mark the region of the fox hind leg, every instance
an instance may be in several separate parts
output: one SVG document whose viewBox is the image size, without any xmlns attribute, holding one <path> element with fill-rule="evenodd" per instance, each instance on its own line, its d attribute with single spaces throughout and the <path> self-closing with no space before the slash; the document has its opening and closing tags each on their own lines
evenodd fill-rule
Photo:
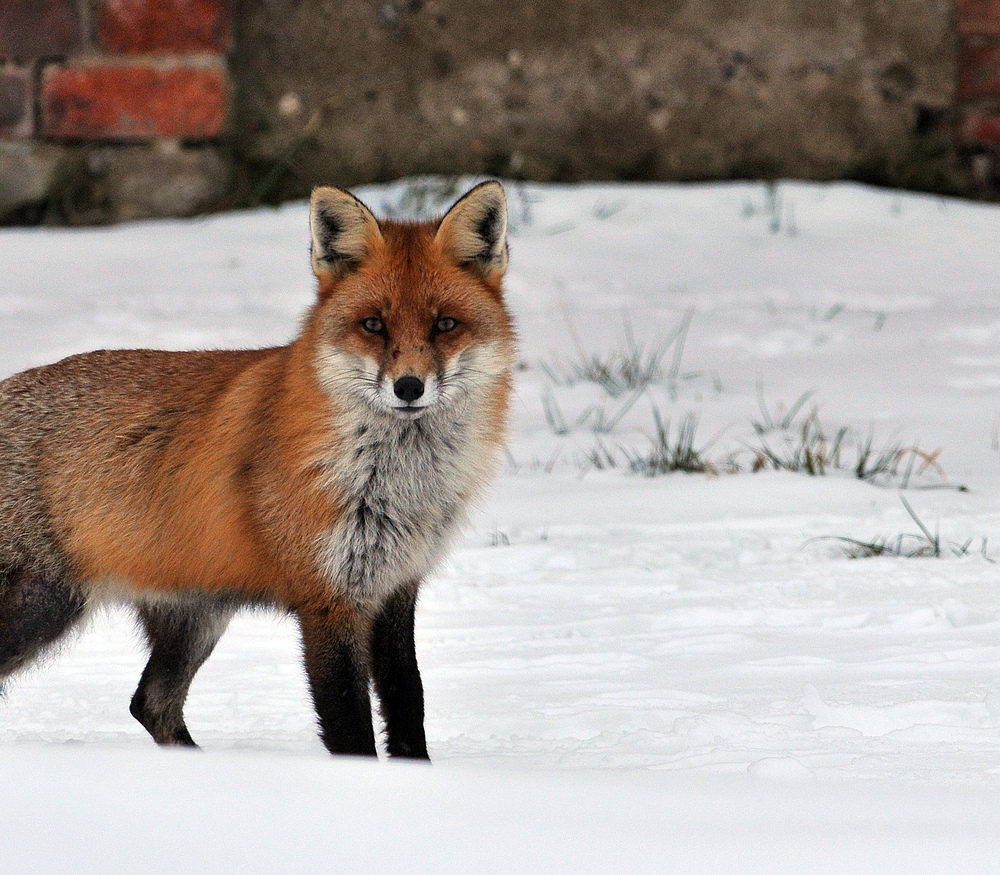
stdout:
<svg viewBox="0 0 1000 875">
<path fill-rule="evenodd" d="M 197 672 L 211 654 L 235 612 L 235 606 L 209 602 L 181 604 L 158 604 L 141 606 L 139 616 L 151 648 L 150 656 L 130 705 L 130 712 L 159 745 L 196 746 L 185 724 L 183 710 L 190 686 Z"/>
<path fill-rule="evenodd" d="M 86 598 L 62 573 L 16 571 L 7 574 L 0 581 L 0 684 L 8 676 L 31 663 L 60 638 L 85 614 Z"/>
</svg>

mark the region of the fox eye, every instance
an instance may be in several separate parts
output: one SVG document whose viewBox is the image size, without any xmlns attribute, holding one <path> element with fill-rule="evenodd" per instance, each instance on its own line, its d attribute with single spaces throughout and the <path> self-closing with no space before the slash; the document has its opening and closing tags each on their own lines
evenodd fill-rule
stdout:
<svg viewBox="0 0 1000 875">
<path fill-rule="evenodd" d="M 436 324 L 436 330 L 441 333 L 452 331 L 458 324 L 454 318 L 449 317 L 445 317 L 438 320 Z"/>
<path fill-rule="evenodd" d="M 363 320 L 361 324 L 365 331 L 374 334 L 378 334 L 382 332 L 384 328 L 383 322 L 378 317 L 370 317 Z"/>
</svg>

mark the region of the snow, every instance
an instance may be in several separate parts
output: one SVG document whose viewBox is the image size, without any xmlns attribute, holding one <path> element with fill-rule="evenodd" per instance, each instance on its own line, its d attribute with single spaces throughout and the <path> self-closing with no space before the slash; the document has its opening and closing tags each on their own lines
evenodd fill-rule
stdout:
<svg viewBox="0 0 1000 875">
<path fill-rule="evenodd" d="M 216 753 L 207 758 L 191 753 L 143 751 L 91 745 L 85 751 L 11 746 L 0 753 L 7 789 L 0 799 L 0 820 L 5 840 L 0 855 L 4 870 L 26 875 L 69 872 L 92 875 L 145 872 L 184 873 L 366 872 L 461 873 L 658 873 L 674 870 L 693 873 L 826 873 L 992 872 L 1000 845 L 1000 818 L 990 794 L 937 788 L 916 798 L 895 788 L 872 794 L 838 786 L 821 793 L 799 785 L 762 785 L 751 782 L 678 782 L 661 773 L 564 776 L 550 771 L 510 772 L 396 764 L 389 768 L 363 763 L 277 756 L 248 758 Z"/>
<path fill-rule="evenodd" d="M 509 461 L 461 545 L 423 591 L 416 622 L 434 768 L 332 761 L 317 742 L 293 622 L 263 613 L 240 615 L 194 683 L 186 714 L 203 755 L 157 751 L 126 709 L 144 662 L 139 639 L 126 613 L 107 611 L 42 666 L 13 680 L 0 706 L 1 868 L 18 872 L 267 871 L 315 868 L 452 872 L 655 872 L 987 872 L 1000 842 L 993 797 L 1000 784 L 1000 567 L 997 427 L 1000 422 L 1000 211 L 997 207 L 855 186 L 783 183 L 774 191 L 760 185 L 513 187 L 510 298 L 522 348 Z M 305 204 L 273 210 L 94 230 L 0 231 L 0 374 L 100 346 L 225 347 L 280 343 L 292 336 L 312 293 Z M 783 452 L 814 405 L 826 436 L 851 427 L 845 459 L 868 433 L 878 447 L 920 448 L 912 475 L 862 482 L 843 469 L 823 475 L 749 471 L 761 440 Z M 622 351 L 627 330 L 647 356 L 690 320 L 683 342 L 665 346 L 660 377 L 646 388 L 614 397 L 593 383 L 563 384 L 580 353 Z M 696 444 L 718 473 L 646 477 L 627 471 L 627 459 L 649 451 L 655 411 L 675 430 L 686 414 L 698 416 Z M 899 495 L 944 545 L 942 558 L 846 558 L 841 537 L 865 541 L 921 532 Z M 793 429 L 759 436 L 752 423 L 779 417 L 809 391 Z M 398 185 L 361 192 L 374 208 L 400 200 Z M 600 447 L 619 462 L 610 470 L 593 470 L 586 457 Z M 553 409 L 568 433 L 553 434 Z"/>
</svg>

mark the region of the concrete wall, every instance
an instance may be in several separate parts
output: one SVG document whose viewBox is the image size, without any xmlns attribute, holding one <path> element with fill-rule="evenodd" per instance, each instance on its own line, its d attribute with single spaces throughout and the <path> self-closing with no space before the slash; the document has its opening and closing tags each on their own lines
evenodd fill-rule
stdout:
<svg viewBox="0 0 1000 875">
<path fill-rule="evenodd" d="M 955 11 L 951 0 L 524 0 L 503 4 L 479 0 L 298 0 L 238 0 L 232 72 L 238 101 L 235 113 L 244 155 L 263 171 L 288 154 L 295 171 L 284 175 L 283 191 L 301 193 L 315 180 L 331 180 L 349 184 L 422 172 L 486 172 L 550 180 L 613 179 L 706 179 L 763 175 L 814 178 L 852 176 L 933 188 L 968 186 L 952 153 L 956 72 Z"/>
</svg>

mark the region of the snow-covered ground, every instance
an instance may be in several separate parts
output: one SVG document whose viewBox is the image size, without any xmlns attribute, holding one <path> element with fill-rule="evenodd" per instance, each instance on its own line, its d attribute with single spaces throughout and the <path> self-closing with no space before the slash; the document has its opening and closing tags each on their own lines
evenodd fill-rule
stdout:
<svg viewBox="0 0 1000 875">
<path fill-rule="evenodd" d="M 508 293 L 520 327 L 521 356 L 510 459 L 463 543 L 423 593 L 418 615 L 418 649 L 426 688 L 431 769 L 330 762 L 317 742 L 292 622 L 263 614 L 240 616 L 194 684 L 187 721 L 205 756 L 157 751 L 126 709 L 144 659 L 128 616 L 108 612 L 45 665 L 16 679 L 0 706 L 0 870 L 11 854 L 19 871 L 271 871 L 325 860 L 332 869 L 441 871 L 993 872 L 1000 839 L 994 800 L 1000 785 L 1000 564 L 1000 340 L 1000 208 L 853 186 L 779 185 L 525 187 L 510 190 L 514 231 Z M 304 204 L 268 211 L 95 230 L 3 230 L 0 238 L 0 375 L 100 346 L 208 347 L 265 345 L 289 339 L 312 293 Z M 698 417 L 694 446 L 712 472 L 647 477 L 629 470 L 629 461 L 648 457 L 658 415 L 673 440 L 687 415 Z M 752 469 L 764 450 L 790 460 L 814 408 L 811 447 L 825 455 L 843 426 L 840 468 L 822 476 Z M 847 558 L 841 537 L 869 542 L 922 532 L 940 536 L 942 558 Z M 650 381 L 620 390 L 575 378 L 584 355 L 646 363 L 661 355 Z M 876 451 L 900 449 L 898 471 L 859 481 L 850 470 L 869 435 Z M 361 192 L 375 210 L 400 202 L 397 186 Z M 86 845 L 74 868 L 58 862 Z"/>
</svg>

